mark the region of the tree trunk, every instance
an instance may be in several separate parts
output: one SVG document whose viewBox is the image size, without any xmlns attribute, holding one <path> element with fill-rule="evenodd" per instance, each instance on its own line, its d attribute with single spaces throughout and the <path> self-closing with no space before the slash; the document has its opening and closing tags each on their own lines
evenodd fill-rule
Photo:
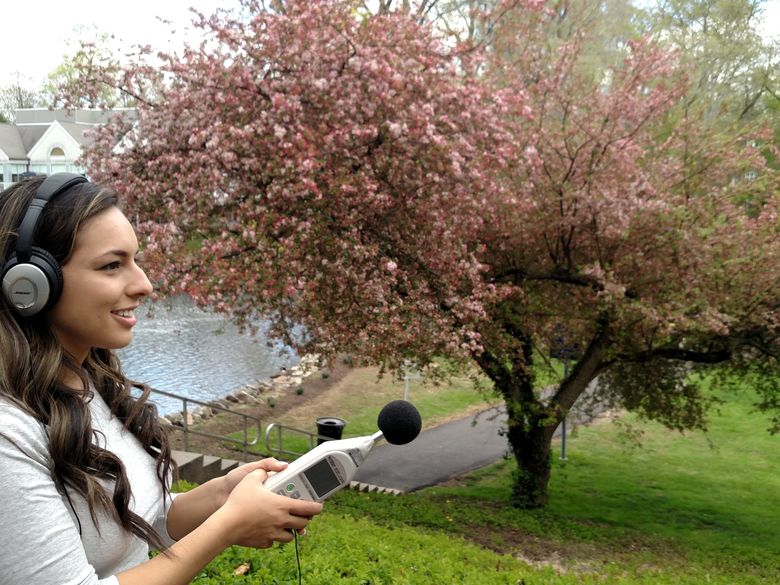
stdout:
<svg viewBox="0 0 780 585">
<path fill-rule="evenodd" d="M 515 457 L 517 468 L 512 494 L 513 506 L 526 509 L 540 508 L 548 503 L 548 488 L 551 472 L 551 443 L 555 430 L 591 381 L 595 379 L 602 366 L 604 351 L 610 342 L 608 319 L 604 316 L 583 354 L 579 357 L 571 371 L 551 396 L 542 400 L 535 391 L 532 369 L 533 344 L 530 338 L 518 327 L 508 320 L 502 323 L 504 330 L 511 335 L 514 344 L 502 349 L 487 349 L 474 357 L 477 364 L 492 381 L 496 389 L 504 399 L 507 410 L 507 430 L 508 440 Z"/>
<path fill-rule="evenodd" d="M 548 502 L 548 486 L 551 474 L 551 441 L 555 428 L 558 424 L 557 419 L 550 420 L 548 416 L 524 416 L 525 424 L 517 425 L 512 422 L 513 416 L 509 414 L 508 439 L 513 452 L 517 466 L 511 499 L 513 506 L 524 509 L 532 509 L 546 506 Z M 540 404 L 523 406 L 536 409 Z"/>
<path fill-rule="evenodd" d="M 530 340 L 520 335 L 519 331 L 514 331 L 516 339 L 520 341 L 514 352 L 497 352 L 485 351 L 474 358 L 485 374 L 491 379 L 504 400 L 507 410 L 507 430 L 508 440 L 515 457 L 517 468 L 512 494 L 513 506 L 529 509 L 543 507 L 548 502 L 548 486 L 551 469 L 550 455 L 552 434 L 562 418 L 557 408 L 544 405 L 538 398 L 534 390 L 534 382 L 530 367 L 532 347 Z"/>
</svg>

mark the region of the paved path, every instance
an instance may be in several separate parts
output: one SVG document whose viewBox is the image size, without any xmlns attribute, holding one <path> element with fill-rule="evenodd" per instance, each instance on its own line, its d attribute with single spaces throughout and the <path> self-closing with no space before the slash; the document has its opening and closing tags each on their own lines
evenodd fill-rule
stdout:
<svg viewBox="0 0 780 585">
<path fill-rule="evenodd" d="M 452 421 L 424 431 L 412 442 L 406 445 L 392 445 L 384 443 L 373 449 L 359 469 L 354 480 L 360 482 L 407 492 L 440 483 L 452 478 L 495 462 L 503 457 L 508 450 L 506 437 L 499 435 L 499 430 L 505 423 L 506 418 L 502 407 L 495 407 L 479 414 Z"/>
</svg>

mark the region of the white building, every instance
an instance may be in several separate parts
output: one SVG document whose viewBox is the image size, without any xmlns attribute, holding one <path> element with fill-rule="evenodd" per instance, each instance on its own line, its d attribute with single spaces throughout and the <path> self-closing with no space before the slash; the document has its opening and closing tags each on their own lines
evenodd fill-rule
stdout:
<svg viewBox="0 0 780 585">
<path fill-rule="evenodd" d="M 122 109 L 106 111 L 98 110 L 53 110 L 36 108 L 16 110 L 14 124 L 0 124 L 0 183 L 4 189 L 16 182 L 26 173 L 49 175 L 58 172 L 85 172 L 76 162 L 80 157 L 82 146 L 89 141 L 86 131 L 106 122 L 110 117 L 119 114 L 133 115 L 133 109 Z"/>
</svg>

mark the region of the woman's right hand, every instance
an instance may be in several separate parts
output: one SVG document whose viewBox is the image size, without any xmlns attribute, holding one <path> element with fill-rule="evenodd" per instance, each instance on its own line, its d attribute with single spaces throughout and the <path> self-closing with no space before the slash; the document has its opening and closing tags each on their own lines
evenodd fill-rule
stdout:
<svg viewBox="0 0 780 585">
<path fill-rule="evenodd" d="M 273 493 L 264 487 L 263 483 L 267 477 L 267 472 L 260 468 L 248 474 L 233 490 L 224 505 L 215 513 L 226 526 L 231 544 L 257 548 L 268 548 L 275 542 L 290 542 L 293 537 L 292 531 L 302 531 L 313 516 L 319 514 L 324 506 L 320 503 L 294 499 Z"/>
</svg>

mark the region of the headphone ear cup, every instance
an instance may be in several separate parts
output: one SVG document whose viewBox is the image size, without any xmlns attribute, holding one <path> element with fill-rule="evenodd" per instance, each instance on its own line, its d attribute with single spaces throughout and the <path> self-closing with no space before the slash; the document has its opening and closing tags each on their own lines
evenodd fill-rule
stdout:
<svg viewBox="0 0 780 585">
<path fill-rule="evenodd" d="M 50 287 L 49 294 L 44 308 L 49 308 L 55 304 L 61 295 L 63 287 L 63 278 L 61 268 L 57 260 L 47 251 L 41 248 L 33 247 L 31 258 L 31 262 L 38 266 L 46 274 Z"/>
<path fill-rule="evenodd" d="M 41 248 L 33 247 L 29 262 L 23 263 L 17 263 L 16 254 L 13 254 L 4 267 L 2 287 L 5 298 L 22 315 L 27 317 L 32 316 L 53 305 L 61 294 L 63 279 L 59 264 L 51 254 Z"/>
</svg>

